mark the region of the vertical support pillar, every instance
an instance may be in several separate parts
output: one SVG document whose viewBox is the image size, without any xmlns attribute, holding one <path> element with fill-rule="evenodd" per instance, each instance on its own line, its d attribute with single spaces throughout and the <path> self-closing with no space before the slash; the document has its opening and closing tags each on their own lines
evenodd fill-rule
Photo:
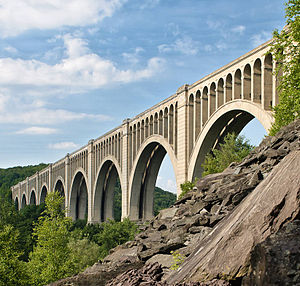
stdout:
<svg viewBox="0 0 300 286">
<path fill-rule="evenodd" d="M 124 119 L 123 122 L 122 126 L 123 130 L 123 134 L 121 139 L 122 143 L 121 145 L 122 149 L 121 153 L 122 157 L 121 160 L 122 164 L 121 169 L 122 167 L 122 172 L 120 180 L 121 181 L 122 197 L 122 205 L 121 220 L 122 220 L 130 215 L 130 208 L 129 201 L 130 203 L 129 194 L 129 176 L 130 172 L 129 159 L 130 161 L 129 154 L 130 156 L 129 147 L 130 149 L 129 142 L 129 123 L 130 119 Z"/>
<path fill-rule="evenodd" d="M 66 216 L 69 216 L 70 214 L 70 206 L 69 204 L 71 192 L 70 187 L 70 181 L 69 183 L 70 177 L 70 162 L 69 153 L 67 153 L 67 155 L 65 157 L 65 192 L 65 202 Z"/>
<path fill-rule="evenodd" d="M 250 74 L 251 78 L 251 88 L 250 86 L 251 94 L 251 101 L 254 102 L 254 95 L 255 89 L 254 85 L 255 79 L 254 81 L 255 73 L 254 66 L 252 66 L 251 69 L 251 76 Z"/>
<path fill-rule="evenodd" d="M 185 182 L 187 179 L 187 168 L 189 159 L 188 158 L 188 127 L 189 129 L 188 122 L 188 103 L 189 105 L 188 96 L 188 86 L 187 84 L 177 89 L 178 101 L 178 124 L 177 129 L 178 135 L 178 150 L 177 154 L 178 162 L 177 169 L 175 172 L 177 176 L 177 197 L 181 193 L 180 184 Z"/>
<path fill-rule="evenodd" d="M 26 201 L 28 206 L 30 203 L 30 197 L 29 190 L 30 192 L 29 187 L 29 177 L 27 177 L 26 180 L 26 198 L 27 196 Z"/>
<path fill-rule="evenodd" d="M 36 190 L 36 197 L 37 195 L 36 200 L 36 204 L 39 205 L 40 203 L 40 196 L 39 181 L 39 172 L 37 171 L 35 175 L 36 177 L 36 188 L 35 186 Z"/>
<path fill-rule="evenodd" d="M 87 219 L 88 223 L 93 223 L 94 221 L 94 207 L 93 209 L 94 202 L 93 198 L 94 194 L 94 189 L 93 191 L 94 183 L 94 147 L 94 141 L 93 139 L 88 142 L 88 163 L 87 170 L 88 168 L 87 182 L 88 204 L 88 217 Z"/>
<path fill-rule="evenodd" d="M 265 61 L 262 61 L 261 68 L 261 99 L 260 103 L 262 108 L 265 109 L 264 106 L 265 108 L 265 83 L 264 85 L 265 81 Z"/>
<path fill-rule="evenodd" d="M 49 165 L 49 179 L 48 177 L 49 181 L 48 183 L 49 185 L 49 190 L 47 191 L 52 192 L 53 188 L 52 183 L 52 166 L 54 165 L 50 164 Z"/>
</svg>

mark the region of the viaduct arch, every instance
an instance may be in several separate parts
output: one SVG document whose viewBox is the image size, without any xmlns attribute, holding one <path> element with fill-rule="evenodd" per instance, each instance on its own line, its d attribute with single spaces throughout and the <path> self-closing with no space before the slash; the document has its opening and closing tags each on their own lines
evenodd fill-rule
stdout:
<svg viewBox="0 0 300 286">
<path fill-rule="evenodd" d="M 190 85 L 186 84 L 180 87 L 174 94 L 131 119 L 126 119 L 117 127 L 96 139 L 92 139 L 84 146 L 47 167 L 41 171 L 12 187 L 12 197 L 19 209 L 30 203 L 40 204 L 44 201 L 47 193 L 55 189 L 60 191 L 65 197 L 65 206 L 68 215 L 75 219 L 87 219 L 90 223 L 104 221 L 113 217 L 113 199 L 116 180 L 120 181 L 122 192 L 122 218 L 128 217 L 134 220 L 147 220 L 153 216 L 153 194 L 157 176 L 162 160 L 167 153 L 170 157 L 175 174 L 178 194 L 180 194 L 180 184 L 195 177 L 201 177 L 201 165 L 207 152 L 221 143 L 228 132 L 234 132 L 239 133 L 250 120 L 256 117 L 267 131 L 270 127 L 273 121 L 272 109 L 278 102 L 277 88 L 280 77 L 275 77 L 273 73 L 277 65 L 269 52 L 272 39 L 196 82 Z"/>
</svg>

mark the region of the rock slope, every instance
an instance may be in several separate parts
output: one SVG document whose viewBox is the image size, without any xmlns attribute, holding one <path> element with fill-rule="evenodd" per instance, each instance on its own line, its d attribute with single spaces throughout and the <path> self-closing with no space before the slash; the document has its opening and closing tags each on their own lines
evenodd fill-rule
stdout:
<svg viewBox="0 0 300 286">
<path fill-rule="evenodd" d="M 201 272 L 198 266 L 203 264 L 202 260 L 197 261 L 197 265 L 187 264 L 195 255 L 195 250 L 208 245 L 209 237 L 214 237 L 219 232 L 221 223 L 226 226 L 231 222 L 227 220 L 241 204 L 245 202 L 254 190 L 270 177 L 272 170 L 289 154 L 300 149 L 300 119 L 284 128 L 275 137 L 268 137 L 247 157 L 239 164 L 232 164 L 223 173 L 210 175 L 198 181 L 196 188 L 168 209 L 163 210 L 153 219 L 148 224 L 143 226 L 142 232 L 137 235 L 134 240 L 117 247 L 106 257 L 102 263 L 98 263 L 84 272 L 76 276 L 61 280 L 52 284 L 52 285 L 104 285 L 112 278 L 131 269 L 139 269 L 143 267 L 150 267 L 157 262 L 161 265 L 162 275 L 158 275 L 151 283 L 157 283 L 166 280 L 171 286 L 183 280 L 200 281 L 196 279 L 222 277 L 221 272 L 215 271 L 211 273 L 205 269 Z M 220 249 L 216 252 L 212 249 L 210 256 L 220 256 L 220 263 L 214 269 L 221 266 L 226 269 L 227 261 L 221 260 L 225 253 L 230 253 L 232 248 L 238 247 L 239 241 L 235 239 L 235 243 L 231 243 L 231 238 L 242 234 L 239 227 L 228 236 L 228 243 L 224 243 Z M 243 261 L 238 265 L 244 265 L 240 267 L 233 263 L 234 270 L 227 269 L 225 277 L 230 280 L 246 274 L 248 260 L 244 256 L 240 257 L 239 252 L 235 252 L 235 256 L 232 260 Z M 264 239 L 296 216 L 292 215 L 284 221 L 277 223 L 276 219 L 270 220 L 271 226 L 254 230 L 256 234 L 265 230 Z M 185 276 L 179 271 L 171 271 L 170 267 L 174 262 L 171 251 L 176 251 L 183 257 L 188 257 L 180 269 L 185 269 Z M 280 210 L 285 207 L 281 196 L 277 205 Z M 122 285 L 116 280 L 112 280 L 109 285 Z M 261 201 L 261 208 L 268 206 Z M 299 172 L 293 173 L 299 180 Z M 187 279 L 186 274 L 195 273 Z M 246 216 L 247 212 L 240 207 L 241 210 Z M 133 277 L 139 271 L 129 274 Z M 260 195 L 261 200 L 268 199 Z M 256 243 L 255 239 L 247 241 Z M 262 187 L 259 192 L 265 193 Z M 238 224 L 238 216 L 234 216 Z M 232 227 L 238 226 L 232 222 Z M 285 184 L 290 185 L 287 179 Z M 247 222 L 247 217 L 242 218 Z M 284 165 L 285 169 L 290 167 Z M 176 284 L 180 285 L 190 285 L 188 284 Z M 83 284 L 79 281 L 86 281 Z M 260 239 L 258 243 L 264 240 Z"/>
</svg>

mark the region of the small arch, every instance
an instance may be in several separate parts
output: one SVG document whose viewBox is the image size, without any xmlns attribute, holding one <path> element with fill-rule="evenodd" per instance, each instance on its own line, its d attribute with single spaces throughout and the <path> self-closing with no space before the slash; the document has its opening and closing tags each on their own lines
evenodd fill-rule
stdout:
<svg viewBox="0 0 300 286">
<path fill-rule="evenodd" d="M 240 99 L 242 98 L 241 91 L 241 70 L 239 69 L 237 69 L 234 76 L 234 99 Z"/>
<path fill-rule="evenodd" d="M 200 90 L 197 90 L 195 100 L 195 111 L 194 115 L 195 119 L 194 118 L 195 124 L 195 137 L 194 135 L 195 141 L 198 136 L 200 132 L 201 128 L 201 94 Z"/>
<path fill-rule="evenodd" d="M 36 205 L 36 195 L 34 190 L 32 190 L 31 193 L 29 203 L 31 205 Z"/>
<path fill-rule="evenodd" d="M 164 111 L 160 110 L 159 115 L 159 135 L 163 136 L 163 112 Z"/>
<path fill-rule="evenodd" d="M 169 128 L 168 123 L 168 110 L 167 106 L 164 110 L 163 121 L 163 135 L 166 140 L 168 140 L 168 126 Z"/>
<path fill-rule="evenodd" d="M 209 116 L 213 114 L 215 112 L 216 108 L 216 85 L 213 81 L 213 83 L 211 83 L 210 88 L 210 96 L 209 94 L 210 102 L 210 111 Z"/>
<path fill-rule="evenodd" d="M 142 144 L 145 138 L 145 123 L 144 119 L 142 119 L 141 124 L 141 130 L 140 134 L 141 132 L 141 137 L 140 144 Z"/>
<path fill-rule="evenodd" d="M 73 178 L 71 186 L 70 201 L 69 206 L 70 210 L 70 214 L 74 221 L 75 220 L 81 219 L 85 219 L 87 218 L 88 210 L 88 193 L 86 176 L 83 170 L 82 169 L 77 171 L 77 172 Z"/>
<path fill-rule="evenodd" d="M 150 136 L 154 134 L 154 119 L 152 114 L 150 117 Z"/>
<path fill-rule="evenodd" d="M 188 152 L 189 156 L 191 154 L 194 142 L 194 95 L 192 94 L 191 93 L 189 97 L 188 108 L 188 130 L 189 138 L 188 136 L 189 142 L 188 140 L 189 154 Z"/>
<path fill-rule="evenodd" d="M 223 78 L 220 78 L 218 82 L 217 95 L 217 108 L 218 108 L 222 105 L 224 104 L 224 82 Z"/>
<path fill-rule="evenodd" d="M 145 138 L 143 139 L 147 139 L 149 136 L 149 118 L 147 117 L 145 121 Z"/>
<path fill-rule="evenodd" d="M 250 64 L 247 64 L 244 69 L 243 84 L 243 99 L 250 100 L 251 100 L 251 69 Z"/>
<path fill-rule="evenodd" d="M 272 110 L 271 109 L 273 105 L 272 99 L 273 93 L 273 75 L 272 77 L 273 71 L 273 61 L 272 54 L 270 53 L 265 56 L 264 63 L 264 109 L 268 110 Z"/>
<path fill-rule="evenodd" d="M 225 95 L 225 101 L 228 102 L 232 100 L 232 76 L 230 72 L 226 77 Z"/>
<path fill-rule="evenodd" d="M 21 209 L 25 208 L 26 204 L 27 206 L 26 198 L 25 194 L 23 194 L 21 204 Z"/>
<path fill-rule="evenodd" d="M 201 123 L 202 127 L 203 127 L 208 119 L 208 90 L 207 86 L 205 86 L 202 93 L 202 101 L 201 99 L 202 110 L 201 115 L 202 113 L 202 125 Z"/>
<path fill-rule="evenodd" d="M 41 191 L 40 199 L 40 203 L 45 203 L 45 199 L 47 195 L 47 193 L 48 191 L 46 186 L 44 184 Z"/>
<path fill-rule="evenodd" d="M 254 82 L 254 102 L 261 103 L 261 97 L 262 91 L 261 93 L 262 85 L 262 72 L 261 70 L 262 66 L 261 61 L 258 57 L 255 62 L 254 65 L 254 74 L 253 78 Z"/>
<path fill-rule="evenodd" d="M 137 131 L 136 124 L 134 124 L 133 127 L 133 140 L 132 138 L 133 145 L 132 143 L 133 147 L 133 159 L 135 158 L 137 150 Z"/>
<path fill-rule="evenodd" d="M 172 103 L 169 108 L 169 133 L 168 137 L 169 139 L 169 143 L 172 145 L 174 141 L 174 112 L 174 107 Z"/>
<path fill-rule="evenodd" d="M 154 134 L 158 134 L 158 113 L 156 112 L 154 116 Z"/>
<path fill-rule="evenodd" d="M 141 131 L 140 133 L 141 125 L 139 121 L 137 124 L 137 128 L 136 143 L 137 141 L 136 145 L 137 151 L 139 148 L 140 144 L 141 140 L 140 142 L 141 138 L 141 133 L 140 135 Z"/>
</svg>

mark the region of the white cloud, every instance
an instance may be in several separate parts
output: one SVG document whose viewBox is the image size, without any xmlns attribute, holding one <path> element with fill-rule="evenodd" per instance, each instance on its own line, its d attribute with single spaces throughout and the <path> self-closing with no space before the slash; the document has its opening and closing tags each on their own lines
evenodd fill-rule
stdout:
<svg viewBox="0 0 300 286">
<path fill-rule="evenodd" d="M 237 33 L 242 35 L 244 32 L 246 28 L 245 26 L 241 25 L 234 27 L 231 29 L 232 32 Z"/>
<path fill-rule="evenodd" d="M 176 184 L 173 180 L 165 178 L 166 177 L 158 176 L 157 178 L 156 185 L 164 190 L 174 193 L 177 193 L 177 189 Z"/>
<path fill-rule="evenodd" d="M 18 51 L 15 47 L 11 46 L 7 46 L 3 48 L 5 49 L 4 50 L 7 52 L 14 54 L 16 54 Z"/>
<path fill-rule="evenodd" d="M 192 40 L 192 38 L 186 36 L 186 37 L 181 38 L 176 40 L 175 43 L 169 45 L 165 44 L 160 45 L 159 44 L 158 49 L 160 53 L 165 53 L 173 51 L 176 51 L 186 55 L 196 55 L 198 52 L 198 43 Z"/>
<path fill-rule="evenodd" d="M 140 7 L 140 9 L 148 9 L 153 8 L 159 4 L 160 0 L 144 0 L 144 2 Z"/>
<path fill-rule="evenodd" d="M 40 108 L 36 108 L 36 109 L 24 111 L 14 110 L 14 112 L 4 112 L 0 114 L 0 123 L 25 124 L 48 125 L 53 124 L 57 124 L 70 121 L 88 119 L 93 120 L 106 121 L 112 119 L 108 116 L 97 114 L 93 114 L 81 113 L 73 112 L 62 109 L 54 109 Z"/>
<path fill-rule="evenodd" d="M 51 149 L 74 149 L 79 147 L 79 145 L 74 143 L 75 142 L 61 142 L 59 143 L 50 144 L 47 146 Z"/>
<path fill-rule="evenodd" d="M 18 134 L 35 135 L 45 135 L 54 134 L 58 132 L 58 130 L 53 128 L 42 127 L 38 127 L 34 126 L 35 127 L 31 127 L 20 130 L 15 133 Z"/>
<path fill-rule="evenodd" d="M 66 57 L 56 64 L 52 65 L 36 60 L 29 60 L 6 58 L 0 58 L 0 70 L 5 70 L 0 79 L 0 84 L 7 86 L 14 87 L 18 85 L 32 86 L 39 87 L 49 87 L 53 91 L 56 87 L 60 92 L 63 87 L 68 93 L 77 92 L 81 92 L 120 82 L 127 83 L 149 78 L 162 71 L 165 62 L 164 59 L 155 57 L 148 60 L 147 64 L 143 69 L 135 70 L 130 69 L 124 70 L 119 69 L 114 63 L 99 56 L 88 49 L 86 40 L 75 38 L 68 34 L 62 37 L 64 42 L 65 51 Z"/>
<path fill-rule="evenodd" d="M 95 24 L 101 21 L 103 18 L 112 16 L 115 10 L 119 8 L 126 0 L 70 0 L 66 1 L 56 0 L 21 0 L 0 0 L 0 33 L 2 37 L 15 36 L 27 30 L 34 29 L 54 29 L 65 26 L 86 26 Z"/>
<path fill-rule="evenodd" d="M 135 65 L 135 64 L 139 63 L 140 59 L 139 58 L 139 54 L 144 51 L 144 49 L 140 47 L 137 47 L 133 53 L 123 53 L 122 55 L 125 61 L 126 61 L 131 64 Z"/>
<path fill-rule="evenodd" d="M 258 34 L 256 34 L 251 37 L 251 41 L 253 46 L 256 47 L 264 43 L 272 38 L 272 36 L 271 32 L 263 31 L 262 31 Z"/>
</svg>

